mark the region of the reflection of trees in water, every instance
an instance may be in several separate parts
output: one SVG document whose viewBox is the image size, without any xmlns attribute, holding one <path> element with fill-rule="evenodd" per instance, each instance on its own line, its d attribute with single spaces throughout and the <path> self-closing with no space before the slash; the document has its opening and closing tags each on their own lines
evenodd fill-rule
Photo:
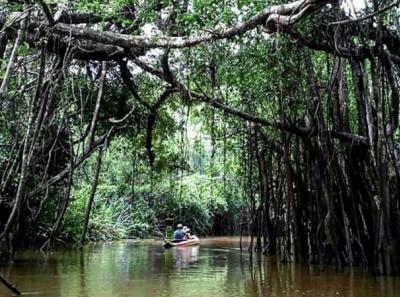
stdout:
<svg viewBox="0 0 400 297">
<path fill-rule="evenodd" d="M 60 284 L 60 280 L 56 277 L 59 273 L 57 265 L 58 259 L 55 255 L 45 254 L 30 251 L 19 255 L 18 257 L 12 266 L 1 267 L 0 272 L 8 279 L 24 294 L 32 294 L 38 295 L 45 290 L 52 293 L 52 295 L 56 294 Z M 4 288 L 2 284 L 0 284 L 0 296 L 11 296 L 8 290 Z M 48 278 L 45 284 L 45 289 L 41 278 Z"/>
<path fill-rule="evenodd" d="M 371 297 L 386 296 L 396 297 L 400 296 L 399 285 L 394 278 L 380 278 L 377 283 L 372 276 L 355 268 L 338 269 L 337 267 L 324 267 L 302 264 L 286 263 L 282 263 L 274 258 L 267 258 L 263 257 L 252 261 L 244 261 L 250 265 L 245 266 L 244 275 L 247 275 L 242 283 L 245 296 L 274 296 L 278 297 L 289 296 L 343 296 L 350 297 L 367 296 Z"/>
<path fill-rule="evenodd" d="M 104 244 L 87 247 L 81 252 L 76 251 L 58 252 L 50 255 L 45 261 L 37 254 L 30 254 L 16 262 L 15 266 L 10 269 L 8 274 L 3 270 L 25 292 L 39 292 L 40 296 L 65 297 L 73 296 L 86 297 L 133 296 L 137 297 L 170 296 L 178 297 L 187 296 L 209 297 L 213 296 L 230 297 L 235 296 L 262 297 L 304 296 L 389 297 L 400 297 L 398 278 L 378 278 L 376 283 L 369 274 L 364 274 L 357 269 L 336 271 L 336 267 L 324 267 L 293 264 L 283 264 L 275 259 L 254 255 L 251 262 L 249 253 L 242 253 L 231 248 L 225 248 L 223 241 L 219 247 L 203 245 L 199 247 L 174 248 L 166 250 L 161 247 L 161 243 L 136 245 L 127 242 L 121 243 Z M 9 296 L 3 294 L 0 288 L 0 297 Z"/>
<path fill-rule="evenodd" d="M 79 271 L 80 289 L 81 293 L 85 294 L 86 292 L 85 275 L 85 264 L 84 253 L 81 251 L 79 255 Z"/>
</svg>

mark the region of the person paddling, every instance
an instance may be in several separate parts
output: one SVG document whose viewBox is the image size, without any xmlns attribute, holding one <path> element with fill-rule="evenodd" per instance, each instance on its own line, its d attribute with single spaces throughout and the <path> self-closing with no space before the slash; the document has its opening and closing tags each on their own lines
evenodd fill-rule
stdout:
<svg viewBox="0 0 400 297">
<path fill-rule="evenodd" d="M 175 230 L 174 235 L 174 240 L 185 240 L 186 233 L 185 233 L 183 229 L 183 225 L 182 224 L 178 224 L 177 226 L 177 230 Z"/>
</svg>

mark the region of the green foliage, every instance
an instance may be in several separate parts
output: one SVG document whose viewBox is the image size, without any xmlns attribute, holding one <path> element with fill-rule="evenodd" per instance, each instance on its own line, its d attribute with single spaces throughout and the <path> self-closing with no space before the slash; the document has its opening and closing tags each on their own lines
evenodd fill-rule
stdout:
<svg viewBox="0 0 400 297">
<path fill-rule="evenodd" d="M 224 160 L 220 149 L 212 160 L 210 154 L 210 139 L 206 133 L 206 122 L 199 121 L 195 114 L 185 119 L 188 123 L 182 128 L 173 125 L 174 120 L 165 112 L 160 112 L 157 121 L 153 148 L 156 154 L 156 163 L 153 169 L 149 167 L 146 151 L 144 149 L 144 136 L 140 133 L 133 137 L 129 135 L 123 135 L 111 141 L 103 159 L 101 173 L 89 226 L 88 238 L 92 240 L 108 240 L 126 237 L 145 238 L 163 235 L 163 226 L 159 223 L 168 216 L 173 215 L 176 221 L 182 222 L 201 235 L 209 233 L 214 224 L 213 216 L 231 213 L 238 213 L 243 201 L 241 195 L 235 196 L 238 184 L 234 173 L 239 170 L 234 154 L 229 154 L 229 159 Z M 90 157 L 76 175 L 71 204 L 67 212 L 62 232 L 68 239 L 77 240 L 81 233 L 87 201 L 90 194 L 95 162 L 95 157 Z"/>
</svg>

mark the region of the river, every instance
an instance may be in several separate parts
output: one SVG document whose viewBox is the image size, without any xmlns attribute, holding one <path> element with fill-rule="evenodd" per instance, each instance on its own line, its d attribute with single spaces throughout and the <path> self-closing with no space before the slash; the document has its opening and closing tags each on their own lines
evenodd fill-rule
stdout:
<svg viewBox="0 0 400 297">
<path fill-rule="evenodd" d="M 257 256 L 251 261 L 248 253 L 239 251 L 239 242 L 237 237 L 203 238 L 200 246 L 163 249 L 160 241 L 147 240 L 143 241 L 130 240 L 110 243 L 97 243 L 86 246 L 82 252 L 74 250 L 56 251 L 46 256 L 39 252 L 27 251 L 20 253 L 12 267 L 0 270 L 26 295 L 65 297 L 154 297 L 159 296 L 170 297 L 216 297 L 263 296 L 267 297 L 300 296 L 337 297 L 341 296 L 352 297 L 400 297 L 400 277 L 380 277 L 376 279 L 367 273 L 355 268 L 342 270 L 327 266 L 311 266 L 291 263 L 284 264 L 267 257 Z M 0 297 L 12 296 L 5 288 L 0 286 Z"/>
</svg>

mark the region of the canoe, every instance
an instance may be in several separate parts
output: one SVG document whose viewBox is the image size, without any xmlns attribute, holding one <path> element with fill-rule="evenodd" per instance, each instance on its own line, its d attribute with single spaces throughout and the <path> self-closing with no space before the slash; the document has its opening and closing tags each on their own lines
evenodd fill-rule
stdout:
<svg viewBox="0 0 400 297">
<path fill-rule="evenodd" d="M 200 239 L 197 237 L 193 236 L 193 238 L 188 240 L 184 240 L 174 241 L 176 240 L 169 241 L 165 241 L 163 245 L 165 248 L 176 247 L 181 247 L 197 245 L 200 243 Z"/>
</svg>

